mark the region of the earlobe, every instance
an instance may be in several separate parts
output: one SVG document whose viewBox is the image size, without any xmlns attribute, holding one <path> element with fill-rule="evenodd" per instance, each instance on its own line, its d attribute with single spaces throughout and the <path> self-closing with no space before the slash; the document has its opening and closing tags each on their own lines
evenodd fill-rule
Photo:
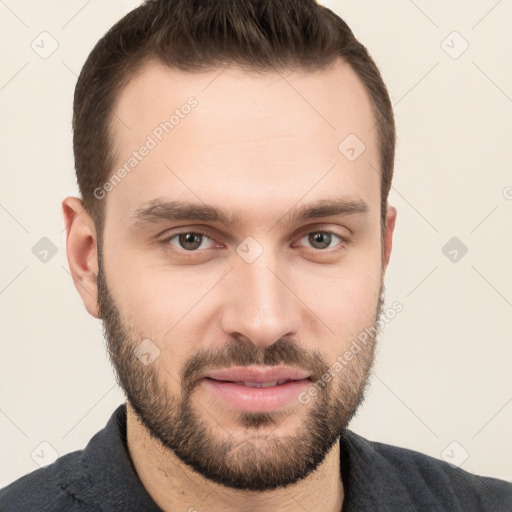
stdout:
<svg viewBox="0 0 512 512">
<path fill-rule="evenodd" d="M 392 239 L 396 220 L 397 212 L 396 208 L 392 206 L 388 206 L 386 216 L 386 227 L 384 240 L 385 246 L 384 251 L 383 266 L 385 272 L 389 263 L 391 253 L 392 245 Z"/>
<path fill-rule="evenodd" d="M 96 279 L 98 273 L 97 242 L 96 232 L 93 220 L 83 207 L 82 201 L 76 197 L 66 197 L 62 203 L 62 207 L 66 230 L 66 251 L 71 274 L 75 285 L 81 297 L 88 312 L 95 318 L 99 318 L 98 298 Z"/>
</svg>

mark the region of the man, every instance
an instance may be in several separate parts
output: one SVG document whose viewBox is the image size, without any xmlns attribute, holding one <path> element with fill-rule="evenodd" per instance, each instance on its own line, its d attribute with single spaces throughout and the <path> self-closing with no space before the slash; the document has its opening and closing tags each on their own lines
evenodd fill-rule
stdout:
<svg viewBox="0 0 512 512">
<path fill-rule="evenodd" d="M 372 363 L 384 298 L 383 277 L 390 258 L 396 211 L 387 201 L 393 172 L 395 129 L 389 96 L 374 62 L 341 19 L 311 0 L 221 1 L 149 0 L 119 21 L 98 43 L 85 64 L 76 86 L 73 123 L 76 168 L 81 197 L 63 200 L 70 270 L 88 313 L 103 320 L 110 357 L 127 400 L 86 447 L 16 481 L 0 492 L 1 510 L 238 511 L 512 511 L 512 485 L 495 479 L 478 477 L 418 453 L 366 440 L 346 429 L 364 395 Z"/>
</svg>

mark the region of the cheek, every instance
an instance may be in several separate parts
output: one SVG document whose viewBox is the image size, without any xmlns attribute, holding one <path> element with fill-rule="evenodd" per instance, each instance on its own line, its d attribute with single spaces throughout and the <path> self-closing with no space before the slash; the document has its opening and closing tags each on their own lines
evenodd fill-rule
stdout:
<svg viewBox="0 0 512 512">
<path fill-rule="evenodd" d="M 365 258 L 362 254 L 358 256 L 356 265 L 342 265 L 337 269 L 322 269 L 321 273 L 305 272 L 298 281 L 297 294 L 308 308 L 304 309 L 304 318 L 309 317 L 312 327 L 302 326 L 306 329 L 310 329 L 309 333 L 314 335 L 320 349 L 324 351 L 326 355 L 332 358 L 346 349 L 354 338 L 366 328 L 372 326 L 376 318 L 381 283 L 380 260 L 370 253 Z"/>
<path fill-rule="evenodd" d="M 134 258 L 128 258 L 117 264 L 115 282 L 111 285 L 116 290 L 115 299 L 121 311 L 123 321 L 132 326 L 137 336 L 142 339 L 149 338 L 158 346 L 161 352 L 160 363 L 176 380 L 169 377 L 169 384 L 172 388 L 179 379 L 179 371 L 206 334 L 204 320 L 211 311 L 212 307 L 208 292 L 218 279 L 211 271 L 207 274 L 169 270 L 160 266 L 155 267 L 141 258 L 139 262 Z"/>
<path fill-rule="evenodd" d="M 194 296 L 194 289 L 184 279 L 180 279 L 181 272 L 172 269 L 166 264 L 164 255 L 153 248 L 141 248 L 131 246 L 120 239 L 113 232 L 109 234 L 109 246 L 103 257 L 107 279 L 116 303 L 129 321 L 135 323 L 147 324 L 155 328 L 160 320 L 172 326 L 174 318 L 179 315 L 183 305 L 189 302 L 188 298 Z"/>
</svg>

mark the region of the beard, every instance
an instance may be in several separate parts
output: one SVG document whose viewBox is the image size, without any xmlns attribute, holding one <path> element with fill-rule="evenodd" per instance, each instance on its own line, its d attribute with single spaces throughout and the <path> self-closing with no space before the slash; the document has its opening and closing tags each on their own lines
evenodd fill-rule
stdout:
<svg viewBox="0 0 512 512">
<path fill-rule="evenodd" d="M 303 347 L 293 339 L 282 338 L 261 350 L 246 339 L 232 339 L 221 348 L 193 352 L 182 367 L 178 378 L 166 369 L 162 357 L 146 367 L 134 354 L 135 348 L 145 337 L 121 318 L 121 313 L 110 292 L 101 262 L 101 248 L 98 249 L 99 270 L 97 278 L 99 310 L 107 343 L 107 350 L 116 373 L 116 380 L 141 423 L 157 443 L 170 450 L 184 463 L 208 480 L 230 488 L 249 491 L 267 491 L 293 484 L 307 477 L 322 463 L 347 426 L 363 400 L 374 359 L 375 347 L 384 300 L 384 287 L 382 278 L 373 324 L 366 329 L 373 333 L 358 353 L 328 383 L 322 381 L 322 375 L 328 374 L 331 366 L 320 352 Z M 230 414 L 244 430 L 242 435 L 233 436 L 225 427 L 209 418 L 208 410 L 194 394 L 200 382 L 198 375 L 206 369 L 236 366 L 258 365 L 286 365 L 309 371 L 314 382 L 323 382 L 316 395 L 308 404 L 296 405 L 288 412 L 280 410 L 260 413 L 233 410 Z M 272 434 L 290 414 L 295 416 L 296 427 L 285 435 Z M 177 379 L 181 392 L 172 396 L 164 382 Z"/>
</svg>

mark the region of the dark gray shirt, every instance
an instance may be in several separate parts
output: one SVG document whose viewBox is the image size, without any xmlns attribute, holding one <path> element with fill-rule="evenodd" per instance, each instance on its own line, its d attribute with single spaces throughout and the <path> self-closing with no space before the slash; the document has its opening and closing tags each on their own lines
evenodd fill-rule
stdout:
<svg viewBox="0 0 512 512">
<path fill-rule="evenodd" d="M 411 511 L 436 512 L 512 512 L 512 484 L 496 479 L 476 476 L 441 461 L 413 451 L 367 440 L 348 430 L 341 435 L 341 474 L 344 486 L 345 496 L 342 512 L 407 512 Z M 52 464 L 29 473 L 0 490 L 0 512 L 6 512 L 132 512 L 161 512 L 143 486 L 135 470 L 128 451 L 126 439 L 126 407 L 124 403 L 116 409 L 105 427 L 90 440 L 85 449 L 64 455 Z M 188 510 L 194 504 L 183 504 L 183 510 Z"/>
</svg>

